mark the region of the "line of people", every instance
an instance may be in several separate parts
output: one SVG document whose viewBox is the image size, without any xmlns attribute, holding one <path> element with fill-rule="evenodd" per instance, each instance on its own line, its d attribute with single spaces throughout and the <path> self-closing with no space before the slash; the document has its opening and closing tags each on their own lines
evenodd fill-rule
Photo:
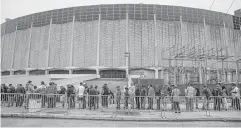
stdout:
<svg viewBox="0 0 241 128">
<path fill-rule="evenodd" d="M 165 109 L 167 106 L 167 99 L 169 99 L 171 103 L 171 109 L 175 111 L 176 113 L 180 113 L 180 97 L 181 93 L 179 89 L 174 85 L 168 86 L 167 89 L 162 88 L 154 89 L 153 85 L 144 86 L 136 85 L 135 86 L 133 82 L 130 87 L 125 87 L 125 91 L 122 91 L 120 86 L 116 86 L 116 91 L 115 95 L 108 87 L 107 84 L 104 84 L 100 92 L 97 86 L 89 85 L 81 82 L 79 86 L 75 87 L 71 84 L 67 85 L 67 89 L 63 86 L 60 87 L 60 91 L 57 90 L 57 86 L 54 82 L 50 82 L 48 86 L 42 81 L 39 87 L 33 86 L 32 81 L 28 81 L 25 87 L 23 85 L 19 84 L 16 89 L 10 84 L 8 88 L 5 84 L 2 84 L 1 89 L 2 94 L 1 101 L 7 101 L 7 107 L 13 106 L 14 101 L 16 101 L 16 107 L 22 107 L 25 102 L 25 108 L 29 108 L 29 103 L 30 99 L 41 99 L 41 107 L 55 108 L 57 101 L 61 103 L 63 108 L 65 107 L 72 108 L 76 108 L 77 103 L 80 109 L 86 109 L 87 107 L 90 109 L 95 109 L 99 108 L 99 102 L 101 99 L 101 106 L 107 109 L 109 104 L 116 104 L 116 109 L 121 109 L 122 99 L 124 105 L 124 109 L 128 109 L 130 104 L 130 109 L 145 109 L 146 103 L 146 98 L 148 106 L 147 109 L 153 110 L 154 100 L 156 100 L 156 109 L 160 110 L 162 105 Z M 205 84 L 201 92 L 197 85 L 188 84 L 187 88 L 185 90 L 185 103 L 187 111 L 193 111 L 195 105 L 197 110 L 199 107 L 200 100 L 204 100 L 202 107 L 202 109 L 211 109 L 210 104 L 213 100 L 214 106 L 214 110 L 221 110 L 221 104 L 223 109 L 227 110 L 228 108 L 227 100 L 228 92 L 225 86 L 221 86 L 220 82 L 212 92 Z M 230 92 L 232 97 L 232 102 L 231 107 L 240 110 L 240 93 L 239 89 L 236 84 L 232 84 L 232 88 Z M 10 93 L 10 95 L 4 96 L 4 93 Z M 167 98 L 164 100 L 162 99 Z"/>
</svg>

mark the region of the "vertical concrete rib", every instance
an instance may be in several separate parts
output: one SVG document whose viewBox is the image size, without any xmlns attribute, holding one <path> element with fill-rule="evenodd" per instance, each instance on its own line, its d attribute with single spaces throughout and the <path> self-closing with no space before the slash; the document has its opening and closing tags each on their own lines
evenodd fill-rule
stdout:
<svg viewBox="0 0 241 128">
<path fill-rule="evenodd" d="M 25 67 L 30 68 L 30 56 L 31 42 L 32 32 L 33 22 L 31 22 L 31 25 L 29 37 L 28 47 L 28 51 L 27 54 L 28 52 L 27 62 L 26 64 L 28 65 Z"/>
<path fill-rule="evenodd" d="M 75 20 L 75 16 L 73 16 L 73 18 L 71 30 L 71 40 L 70 53 L 70 60 L 69 67 L 72 67 L 73 65 L 73 49 L 74 35 L 74 28 Z"/>
<path fill-rule="evenodd" d="M 15 34 L 14 39 L 14 43 L 13 52 L 11 65 L 12 71 L 14 68 L 14 60 L 15 52 L 16 42 L 17 34 L 17 30 L 18 26 L 16 24 Z"/>
<path fill-rule="evenodd" d="M 51 33 L 52 19 L 50 21 L 49 31 L 48 35 L 48 39 L 47 43 L 48 45 L 47 50 L 47 54 L 46 57 L 47 55 L 46 63 L 46 67 L 49 67 L 49 57 L 50 47 Z"/>
</svg>

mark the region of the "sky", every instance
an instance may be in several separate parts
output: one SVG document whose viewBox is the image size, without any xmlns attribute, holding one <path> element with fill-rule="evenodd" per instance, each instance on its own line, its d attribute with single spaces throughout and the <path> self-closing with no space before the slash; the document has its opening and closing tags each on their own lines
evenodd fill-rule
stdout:
<svg viewBox="0 0 241 128">
<path fill-rule="evenodd" d="M 226 13 L 228 9 L 233 1 L 234 0 L 5 0 L 1 0 L 1 23 L 5 22 L 5 18 L 9 18 L 12 19 L 26 15 L 39 12 L 56 9 L 71 7 L 78 6 L 94 5 L 103 4 L 140 4 L 138 3 L 147 4 L 153 4 L 166 5 L 183 6 L 197 8 L 203 9 L 207 9 L 208 10 L 212 4 L 213 1 L 215 2 L 214 3 L 211 9 L 212 11 L 216 11 Z M 233 15 L 235 10 L 240 9 L 241 7 L 241 0 L 235 0 L 233 4 L 228 13 Z"/>
</svg>

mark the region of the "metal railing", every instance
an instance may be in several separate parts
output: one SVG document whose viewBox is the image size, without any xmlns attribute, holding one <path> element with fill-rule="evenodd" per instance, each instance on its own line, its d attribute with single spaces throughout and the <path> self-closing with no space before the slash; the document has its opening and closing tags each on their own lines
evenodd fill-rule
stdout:
<svg viewBox="0 0 241 128">
<path fill-rule="evenodd" d="M 66 111 L 74 109 L 100 109 L 106 111 L 130 111 L 134 110 L 139 111 L 148 111 L 146 112 L 156 111 L 161 112 L 162 116 L 165 116 L 165 112 L 177 112 L 175 113 L 184 112 L 206 112 L 206 115 L 209 116 L 211 111 L 240 111 L 240 97 L 236 97 L 224 96 L 226 97 L 218 96 L 220 97 L 211 96 L 207 98 L 203 96 L 196 96 L 192 97 L 182 96 L 175 97 L 171 96 L 127 96 L 123 95 L 119 96 L 103 95 L 87 95 L 79 96 L 74 94 L 70 95 L 64 94 L 48 94 L 30 93 L 26 94 L 10 93 L 1 93 L 1 107 L 9 107 L 24 108 L 23 110 L 26 112 L 33 112 L 42 111 L 46 109 L 62 109 Z"/>
</svg>

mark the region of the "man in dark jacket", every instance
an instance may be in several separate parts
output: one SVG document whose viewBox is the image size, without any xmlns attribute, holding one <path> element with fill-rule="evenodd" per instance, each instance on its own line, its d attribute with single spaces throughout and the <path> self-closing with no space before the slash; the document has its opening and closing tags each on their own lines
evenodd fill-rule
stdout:
<svg viewBox="0 0 241 128">
<path fill-rule="evenodd" d="M 212 93 L 214 97 L 214 110 L 219 110 L 220 112 L 221 107 L 220 109 L 221 105 L 221 101 L 222 93 L 220 86 L 220 83 L 218 83 L 218 86 L 217 84 L 216 89 L 214 89 Z"/>
<path fill-rule="evenodd" d="M 202 90 L 202 94 L 203 93 L 205 97 L 204 96 L 204 100 L 203 111 L 205 109 L 209 110 L 209 105 L 211 93 L 210 89 L 206 86 L 208 85 L 204 85 L 204 89 Z"/>
<path fill-rule="evenodd" d="M 96 92 L 95 96 L 96 94 L 95 99 L 95 103 L 97 110 L 99 107 L 99 96 L 100 92 L 98 90 L 98 86 L 95 86 L 95 94 Z"/>
<path fill-rule="evenodd" d="M 92 85 L 90 85 L 89 92 L 89 97 L 90 107 L 89 105 L 90 109 L 89 107 L 90 111 L 93 106 L 95 110 L 96 107 L 95 106 L 95 99 L 94 101 L 96 93 L 96 92 Z"/>
<path fill-rule="evenodd" d="M 16 107 L 19 107 L 17 106 L 22 107 L 24 99 L 24 95 L 25 91 L 24 86 L 23 88 L 22 84 L 19 84 L 17 87 L 16 92 L 17 93 L 16 97 L 17 95 L 16 100 Z"/>
<path fill-rule="evenodd" d="M 140 90 L 141 92 L 140 87 L 139 85 L 136 85 L 135 95 L 136 105 L 136 109 L 140 109 Z"/>
<path fill-rule="evenodd" d="M 68 108 L 73 108 L 74 104 L 73 106 L 74 102 L 72 97 L 74 97 L 74 89 L 71 85 L 67 85 L 67 96 Z"/>
<path fill-rule="evenodd" d="M 108 101 L 109 91 L 109 87 L 108 89 L 107 84 L 104 84 L 102 91 L 102 106 L 108 108 Z"/>
<path fill-rule="evenodd" d="M 13 106 L 14 98 L 14 94 L 13 93 L 15 93 L 15 88 L 11 85 L 13 84 L 9 84 L 8 93 L 11 93 L 13 94 L 9 94 L 8 97 L 8 107 Z"/>
<path fill-rule="evenodd" d="M 141 109 L 145 109 L 145 98 L 147 95 L 147 91 L 145 85 L 142 85 L 141 92 L 140 90 L 141 102 Z"/>
</svg>

